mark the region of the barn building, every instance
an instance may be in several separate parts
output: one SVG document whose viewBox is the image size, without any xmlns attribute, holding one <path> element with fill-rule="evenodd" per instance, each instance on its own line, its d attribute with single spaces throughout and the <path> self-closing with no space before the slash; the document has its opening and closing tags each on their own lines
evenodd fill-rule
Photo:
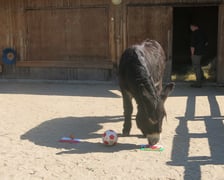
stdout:
<svg viewBox="0 0 224 180">
<path fill-rule="evenodd" d="M 189 62 L 189 24 L 192 19 L 196 19 L 206 31 L 209 41 L 208 57 L 213 60 L 213 64 L 215 64 L 215 82 L 224 84 L 224 0 L 15 0 L 1 0 L 0 3 L 0 48 L 2 56 L 0 74 L 0 78 L 27 79 L 68 80 L 112 80 L 116 75 L 116 70 L 120 55 L 125 48 L 133 44 L 139 43 L 146 38 L 154 39 L 160 42 L 164 48 L 168 59 L 168 63 L 166 68 L 165 79 L 170 80 L 173 69 L 177 69 Z M 13 51 L 4 51 L 8 49 Z"/>
</svg>

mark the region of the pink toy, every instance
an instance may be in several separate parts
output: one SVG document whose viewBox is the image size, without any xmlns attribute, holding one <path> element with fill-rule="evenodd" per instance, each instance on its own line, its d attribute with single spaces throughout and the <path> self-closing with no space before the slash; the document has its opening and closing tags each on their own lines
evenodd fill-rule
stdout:
<svg viewBox="0 0 224 180">
<path fill-rule="evenodd" d="M 60 142 L 73 143 L 77 143 L 81 142 L 81 140 L 76 138 L 68 137 L 63 137 L 58 141 Z"/>
</svg>

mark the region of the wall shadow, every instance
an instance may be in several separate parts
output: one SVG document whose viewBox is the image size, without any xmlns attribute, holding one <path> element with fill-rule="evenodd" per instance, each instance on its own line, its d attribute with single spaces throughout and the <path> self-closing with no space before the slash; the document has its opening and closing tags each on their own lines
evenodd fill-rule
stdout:
<svg viewBox="0 0 224 180">
<path fill-rule="evenodd" d="M 115 123 L 123 120 L 123 117 L 116 116 L 112 117 L 104 116 L 106 117 L 70 117 L 58 118 L 46 121 L 36 127 L 33 128 L 24 134 L 20 138 L 23 140 L 27 140 L 37 145 L 60 149 L 64 149 L 57 154 L 72 153 L 70 154 L 76 153 L 80 154 L 96 152 L 103 152 L 107 153 L 125 150 L 129 150 L 138 149 L 137 145 L 133 144 L 123 144 L 125 143 L 119 144 L 119 143 L 111 148 L 109 148 L 101 143 L 101 138 L 102 134 L 96 133 L 98 130 L 102 129 L 102 123 Z M 66 136 L 70 136 L 68 135 L 73 134 L 76 138 L 81 139 L 81 142 L 76 144 L 64 143 L 59 142 L 60 138 Z M 100 138 L 99 142 L 91 141 L 96 138 Z"/>
<path fill-rule="evenodd" d="M 187 99 L 187 104 L 185 114 L 183 117 L 175 117 L 179 120 L 179 124 L 176 130 L 176 135 L 174 136 L 173 143 L 171 158 L 172 162 L 167 162 L 168 165 L 177 166 L 183 166 L 185 170 L 184 175 L 184 180 L 190 180 L 195 179 L 200 180 L 202 177 L 201 167 L 205 165 L 224 165 L 224 160 L 222 157 L 224 153 L 224 146 L 223 142 L 224 136 L 224 123 L 223 125 L 224 116 L 221 116 L 220 109 L 219 105 L 216 98 L 216 94 L 212 91 L 210 93 L 202 89 L 200 90 L 195 90 L 195 93 L 188 94 Z M 208 141 L 209 148 L 211 156 L 194 156 L 189 157 L 189 153 L 190 141 L 195 138 L 198 139 L 206 138 Z M 205 95 L 206 93 L 209 102 L 211 114 L 210 116 L 195 116 L 196 101 L 196 97 L 201 95 Z M 206 133 L 190 133 L 187 125 L 188 121 L 204 121 Z M 200 147 L 203 149 L 208 147 Z"/>
<path fill-rule="evenodd" d="M 50 95 L 69 96 L 77 96 L 98 97 L 120 98 L 120 94 L 117 94 L 113 93 L 113 90 L 119 90 L 119 88 L 117 84 L 110 83 L 106 84 L 102 83 L 102 84 L 93 84 L 84 83 L 80 84 L 76 83 L 52 83 L 38 82 L 34 83 L 30 82 L 1 82 L 0 89 L 0 94 L 22 94 L 43 95 L 47 95 L 52 96 Z"/>
</svg>

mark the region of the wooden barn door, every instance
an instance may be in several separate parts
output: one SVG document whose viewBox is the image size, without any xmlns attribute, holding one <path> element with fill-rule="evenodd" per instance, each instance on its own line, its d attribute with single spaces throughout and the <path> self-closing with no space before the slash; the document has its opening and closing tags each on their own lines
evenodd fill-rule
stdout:
<svg viewBox="0 0 224 180">
<path fill-rule="evenodd" d="M 39 61 L 37 62 L 45 61 L 45 65 L 50 62 L 52 62 L 51 64 L 56 66 L 58 64 L 70 67 L 73 65 L 82 66 L 86 66 L 89 64 L 96 66 L 106 63 L 110 59 L 109 34 L 108 16 L 109 12 L 108 7 L 82 7 L 78 8 L 60 8 L 26 10 L 27 32 L 27 61 Z"/>
<path fill-rule="evenodd" d="M 67 44 L 66 35 L 64 32 L 66 24 L 65 23 L 65 16 L 62 11 L 42 10 L 28 10 L 27 12 L 26 10 L 27 30 L 27 60 L 31 61 L 36 60 L 40 61 L 45 60 L 61 60 L 63 56 L 63 53 L 67 54 L 66 53 L 68 45 Z"/>
<path fill-rule="evenodd" d="M 127 6 L 126 15 L 126 28 L 125 45 L 126 47 L 134 44 L 142 42 L 143 40 L 147 38 L 157 40 L 163 47 L 166 53 L 168 60 L 166 71 L 164 77 L 165 82 L 170 80 L 172 64 L 172 22 L 173 18 L 172 7 L 162 6 L 145 6 L 141 5 L 143 6 Z"/>
</svg>

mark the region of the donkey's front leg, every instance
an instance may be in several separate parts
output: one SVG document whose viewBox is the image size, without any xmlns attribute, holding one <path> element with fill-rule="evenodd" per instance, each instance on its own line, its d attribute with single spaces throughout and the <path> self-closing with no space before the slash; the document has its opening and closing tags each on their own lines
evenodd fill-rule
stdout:
<svg viewBox="0 0 224 180">
<path fill-rule="evenodd" d="M 123 90 L 122 93 L 123 100 L 124 116 L 125 120 L 124 118 L 123 130 L 123 132 L 122 130 L 124 136 L 126 136 L 130 134 L 131 124 L 131 118 L 133 110 L 132 99 L 132 97 L 127 91 Z"/>
</svg>

